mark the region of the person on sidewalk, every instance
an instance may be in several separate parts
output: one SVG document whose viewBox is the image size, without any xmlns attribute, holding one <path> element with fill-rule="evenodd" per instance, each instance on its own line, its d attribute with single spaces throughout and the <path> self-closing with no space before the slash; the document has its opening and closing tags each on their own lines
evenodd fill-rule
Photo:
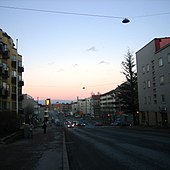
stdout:
<svg viewBox="0 0 170 170">
<path fill-rule="evenodd" d="M 43 126 L 42 126 L 44 130 L 44 134 L 46 134 L 46 130 L 47 126 L 46 122 L 44 120 Z"/>
</svg>

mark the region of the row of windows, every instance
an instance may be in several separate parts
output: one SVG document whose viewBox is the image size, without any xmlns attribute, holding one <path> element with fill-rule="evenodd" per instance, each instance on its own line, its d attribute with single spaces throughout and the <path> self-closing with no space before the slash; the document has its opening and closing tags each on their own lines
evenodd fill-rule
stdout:
<svg viewBox="0 0 170 170">
<path fill-rule="evenodd" d="M 1 103 L 0 101 L 0 110 L 9 110 L 10 108 L 10 103 L 6 101 L 2 101 Z M 12 110 L 16 110 L 16 102 L 12 102 Z"/>
<path fill-rule="evenodd" d="M 142 73 L 145 74 L 145 73 L 150 71 L 150 66 L 148 63 L 146 66 L 142 66 Z M 161 56 L 158 60 L 158 66 L 161 67 L 164 65 L 164 62 L 162 57 Z M 167 62 L 170 63 L 170 53 L 168 53 L 167 56 Z M 154 62 L 152 62 L 153 67 L 154 69 Z"/>
<path fill-rule="evenodd" d="M 169 82 L 170 84 L 170 74 L 169 72 L 168 77 L 167 76 L 165 80 L 165 76 L 163 75 L 162 74 L 159 78 L 159 83 L 160 85 L 164 85 L 167 78 L 167 82 Z M 151 87 L 151 81 L 149 80 L 145 81 L 144 80 L 143 85 L 144 90 L 146 87 L 149 88 Z M 155 82 L 154 81 L 153 86 L 156 86 Z"/>
<path fill-rule="evenodd" d="M 9 91 L 10 87 L 6 82 L 2 82 L 0 85 L 0 87 L 2 87 L 4 89 Z M 16 86 L 12 86 L 12 93 L 16 93 Z M 20 88 L 19 87 L 18 91 L 20 94 L 22 92 Z"/>
<path fill-rule="evenodd" d="M 147 98 L 145 95 L 144 100 L 144 104 L 151 104 L 152 103 L 152 99 L 151 96 L 147 96 Z M 165 103 L 166 102 L 165 97 L 165 95 L 163 93 L 160 97 L 160 99 L 161 103 Z M 158 103 L 157 102 L 157 100 L 155 99 L 153 99 L 154 104 Z"/>
</svg>

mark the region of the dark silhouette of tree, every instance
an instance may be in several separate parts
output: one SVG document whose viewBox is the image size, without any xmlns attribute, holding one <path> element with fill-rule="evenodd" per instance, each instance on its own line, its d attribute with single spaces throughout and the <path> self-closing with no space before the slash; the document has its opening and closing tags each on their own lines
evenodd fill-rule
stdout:
<svg viewBox="0 0 170 170">
<path fill-rule="evenodd" d="M 135 61 L 133 56 L 133 52 L 128 49 L 126 54 L 125 55 L 124 61 L 122 61 L 122 65 L 123 69 L 122 73 L 125 75 L 126 79 L 126 83 L 122 86 L 120 88 L 121 93 L 120 93 L 123 106 L 122 109 L 128 114 L 133 114 L 133 116 L 134 124 L 138 124 L 138 118 L 137 114 L 138 108 L 138 97 L 137 80 L 137 74 L 135 65 L 136 67 Z"/>
</svg>

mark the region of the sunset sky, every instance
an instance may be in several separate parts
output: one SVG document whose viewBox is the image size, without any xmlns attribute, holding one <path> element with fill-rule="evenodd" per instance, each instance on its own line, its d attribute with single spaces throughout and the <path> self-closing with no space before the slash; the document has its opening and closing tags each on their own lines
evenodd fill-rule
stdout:
<svg viewBox="0 0 170 170">
<path fill-rule="evenodd" d="M 23 74 L 23 79 L 25 84 L 23 88 L 23 93 L 27 93 L 36 99 L 38 96 L 40 100 L 48 98 L 54 99 L 75 100 L 78 96 L 81 98 L 90 97 L 92 92 L 96 94 L 98 92 L 105 93 L 115 88 L 126 80 L 121 72 L 122 68 L 121 64 L 128 49 L 134 52 L 134 57 L 136 52 L 154 38 L 159 37 L 170 37 L 170 0 L 78 0 L 4 0 L 0 0 L 0 28 L 11 36 L 14 42 L 18 39 L 19 45 L 18 51 L 23 57 L 23 65 L 25 70 Z M 126 17 L 131 20 L 129 24 L 121 24 L 122 19 Z"/>
</svg>

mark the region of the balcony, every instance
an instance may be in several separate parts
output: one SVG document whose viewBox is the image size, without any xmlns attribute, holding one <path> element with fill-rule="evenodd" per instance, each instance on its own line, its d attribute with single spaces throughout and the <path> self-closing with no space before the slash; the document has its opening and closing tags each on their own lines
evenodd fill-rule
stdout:
<svg viewBox="0 0 170 170">
<path fill-rule="evenodd" d="M 9 78 L 9 71 L 8 70 L 4 70 L 2 73 L 2 78 L 5 79 Z"/>
<path fill-rule="evenodd" d="M 20 66 L 18 66 L 18 72 L 20 73 L 24 72 L 24 67 Z"/>
<path fill-rule="evenodd" d="M 24 95 L 22 93 L 20 96 L 19 94 L 18 100 L 21 101 L 24 99 Z"/>
<path fill-rule="evenodd" d="M 8 90 L 4 88 L 0 88 L 0 97 L 7 98 L 9 95 L 9 91 Z"/>
<path fill-rule="evenodd" d="M 19 87 L 24 86 L 24 81 L 19 81 L 18 84 L 18 86 L 21 86 Z"/>
<path fill-rule="evenodd" d="M 9 59 L 10 58 L 10 54 L 8 50 L 4 50 L 6 51 L 3 51 L 2 55 L 3 59 Z"/>
</svg>

